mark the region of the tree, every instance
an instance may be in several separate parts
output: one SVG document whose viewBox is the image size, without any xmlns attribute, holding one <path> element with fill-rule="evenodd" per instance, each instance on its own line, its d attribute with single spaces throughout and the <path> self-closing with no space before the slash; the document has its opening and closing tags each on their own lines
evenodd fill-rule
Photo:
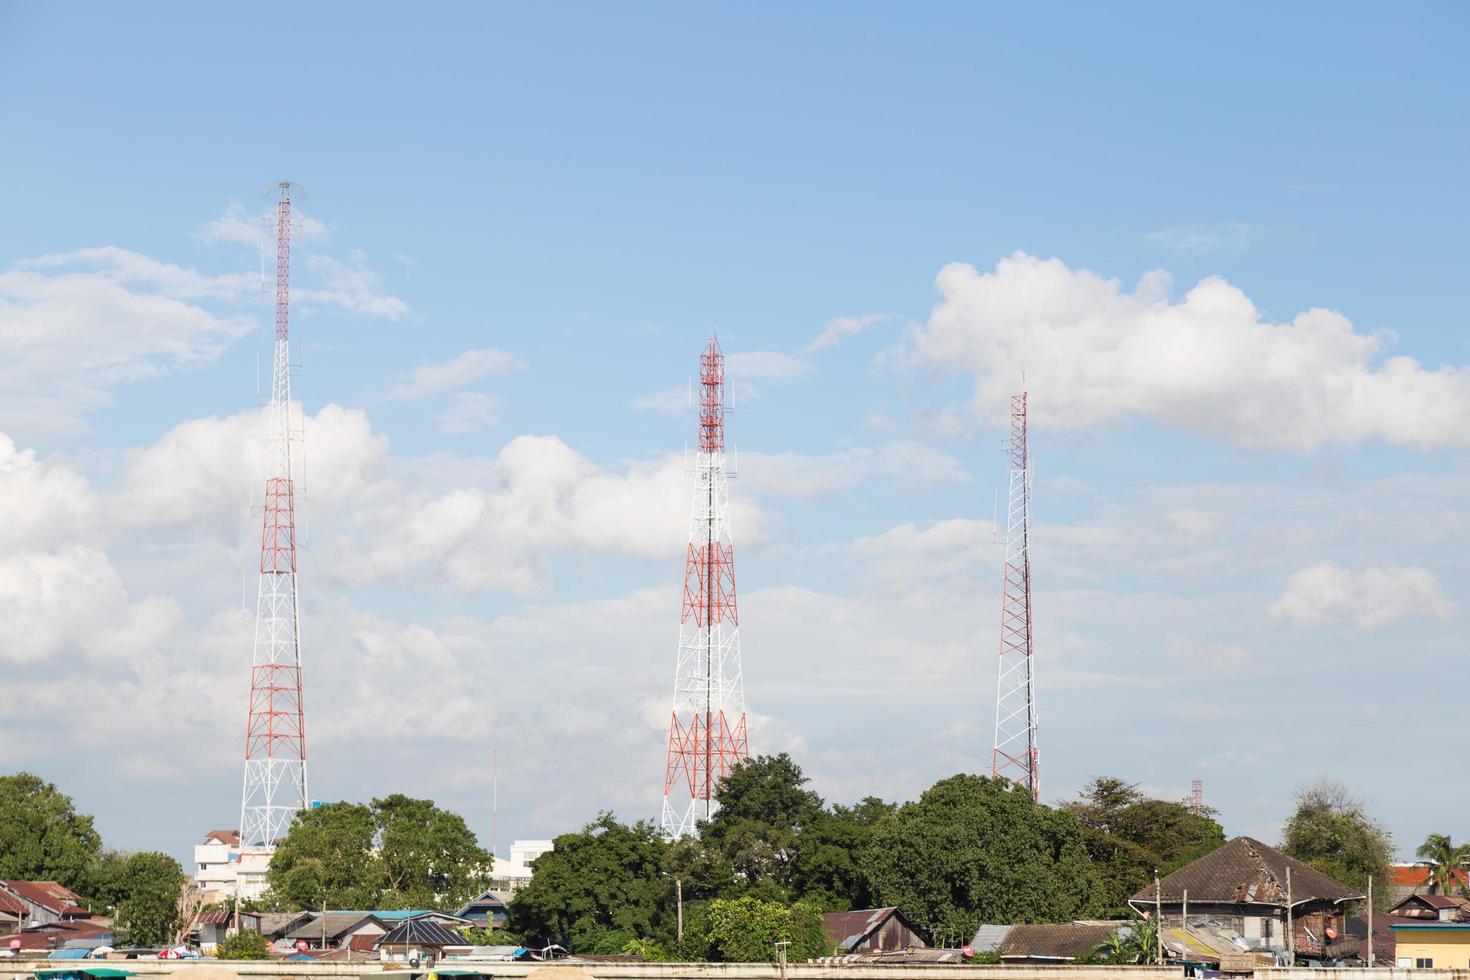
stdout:
<svg viewBox="0 0 1470 980">
<path fill-rule="evenodd" d="M 1158 938 L 1157 923 L 1151 918 L 1135 919 L 1126 926 L 1116 929 L 1105 942 L 1099 945 L 1096 950 L 1106 962 L 1116 965 L 1153 965 L 1158 963 Z"/>
<path fill-rule="evenodd" d="M 747 896 L 739 899 L 718 899 L 711 902 L 709 908 L 709 931 L 715 959 L 728 962 L 768 962 L 777 959 L 776 942 L 788 942 L 787 959 L 799 962 L 833 953 L 833 946 L 823 930 L 820 910 L 807 902 L 788 905 Z"/>
<path fill-rule="evenodd" d="M 175 858 L 160 852 L 138 852 L 126 854 L 108 851 L 101 855 L 91 870 L 89 885 L 93 901 L 112 915 L 115 929 L 126 943 L 145 946 L 165 944 L 173 940 L 180 920 L 180 895 L 188 880 Z"/>
<path fill-rule="evenodd" d="M 364 804 L 341 802 L 299 810 L 285 838 L 281 840 L 269 863 L 268 880 L 270 891 L 266 901 L 291 909 L 348 908 L 377 908 L 384 889 L 384 877 L 379 857 L 375 852 L 377 826 L 373 810 Z"/>
<path fill-rule="evenodd" d="M 1430 876 L 1431 894 L 1436 890 L 1443 895 L 1449 895 L 1451 890 L 1458 887 L 1463 894 L 1466 890 L 1455 871 L 1463 869 L 1470 860 L 1470 844 L 1455 845 L 1449 835 L 1431 833 L 1416 850 L 1416 856 L 1430 863 Z"/>
<path fill-rule="evenodd" d="M 1207 813 L 1199 813 L 1182 803 L 1145 798 L 1135 785 L 1113 778 L 1096 778 L 1082 792 L 1079 799 L 1062 806 L 1078 819 L 1102 889 L 1102 910 L 1109 915 L 1130 915 L 1127 898 L 1148 884 L 1156 870 L 1165 875 L 1225 843 L 1223 828 Z"/>
<path fill-rule="evenodd" d="M 460 816 L 441 809 L 431 801 L 393 794 L 370 804 L 336 803 L 299 811 L 287 835 L 272 857 L 268 875 L 270 903 L 294 909 L 336 908 L 390 908 L 457 907 L 481 892 L 483 875 L 491 860 Z"/>
<path fill-rule="evenodd" d="M 555 837 L 553 850 L 537 859 L 533 879 L 514 896 L 509 910 L 511 928 L 531 943 L 559 942 L 578 953 L 618 954 L 631 941 L 651 937 L 667 942 L 671 938 L 673 890 L 661 875 L 668 846 L 657 827 L 648 820 L 624 825 L 606 811 L 579 832 Z"/>
<path fill-rule="evenodd" d="M 51 784 L 30 773 L 22 772 L 14 775 L 0 776 L 0 879 L 52 880 L 81 893 L 86 893 L 90 868 L 101 849 L 101 838 L 94 828 L 92 816 L 77 813 L 71 799 Z"/>
<path fill-rule="evenodd" d="M 875 903 L 868 874 L 860 859 L 877 826 L 897 812 L 897 805 L 869 796 L 854 806 L 836 805 L 819 817 L 800 836 L 792 869 L 791 889 L 798 896 L 829 911 L 872 907 Z"/>
<path fill-rule="evenodd" d="M 258 933 L 249 931 L 239 931 L 228 935 L 218 943 L 215 949 L 215 956 L 222 960 L 261 960 L 270 958 L 268 939 Z"/>
<path fill-rule="evenodd" d="M 1391 835 L 1366 814 L 1364 804 L 1350 793 L 1343 784 L 1333 781 L 1321 781 L 1298 792 L 1296 809 L 1285 825 L 1282 849 L 1287 855 L 1307 863 L 1347 887 L 1361 889 L 1370 873 L 1379 881 L 1388 881 L 1393 850 Z M 1381 891 L 1386 900 L 1388 892 L 1386 888 Z"/>
<path fill-rule="evenodd" d="M 958 775 L 939 782 L 876 826 L 862 857 L 878 904 L 899 906 L 916 926 L 932 934 L 969 937 L 982 922 L 1018 923 L 1068 920 L 1091 914 L 1100 902 L 1100 889 L 1075 815 L 1034 803 L 1028 793 L 1003 781 L 972 775 Z"/>
<path fill-rule="evenodd" d="M 761 756 L 738 764 L 720 781 L 718 796 L 720 807 L 699 833 L 702 839 L 721 852 L 745 890 L 765 886 L 773 896 L 784 897 L 789 893 L 801 835 L 824 817 L 824 804 L 819 794 L 803 788 L 808 781 L 799 766 L 785 752 L 775 756 Z"/>
</svg>

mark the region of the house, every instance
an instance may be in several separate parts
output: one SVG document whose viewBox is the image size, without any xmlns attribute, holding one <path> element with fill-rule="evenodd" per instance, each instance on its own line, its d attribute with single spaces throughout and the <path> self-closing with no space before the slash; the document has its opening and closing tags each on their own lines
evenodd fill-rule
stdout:
<svg viewBox="0 0 1470 980">
<path fill-rule="evenodd" d="M 266 912 L 259 915 L 259 931 L 270 940 L 274 941 L 281 940 L 286 934 L 311 917 L 314 913 L 301 911 L 293 912 Z"/>
<path fill-rule="evenodd" d="M 1034 924 L 985 924 L 980 926 L 968 945 L 976 954 L 997 954 L 1005 963 L 1069 963 L 1096 953 L 1118 930 L 1132 928 L 1131 922 L 1106 920 L 1080 920 L 1066 923 Z"/>
<path fill-rule="evenodd" d="M 13 948 L 19 951 L 50 951 L 60 949 L 92 949 L 113 944 L 113 933 L 110 925 L 83 919 L 74 919 L 31 925 L 22 930 L 0 936 L 0 950 Z"/>
<path fill-rule="evenodd" d="M 1390 915 L 1416 920 L 1430 920 L 1454 922 L 1470 921 L 1470 898 L 1463 896 L 1456 896 L 1421 894 L 1411 894 L 1393 906 L 1388 911 Z"/>
<path fill-rule="evenodd" d="M 298 921 L 281 937 L 293 946 L 304 941 L 309 949 L 320 950 L 329 950 L 343 947 L 352 937 L 363 937 L 373 942 L 388 931 L 384 923 L 373 914 L 360 912 L 329 912 L 309 915 L 304 921 Z"/>
<path fill-rule="evenodd" d="M 26 908 L 23 902 L 17 897 L 7 892 L 0 891 L 0 931 L 18 931 L 24 921 Z"/>
<path fill-rule="evenodd" d="M 1250 837 L 1239 837 L 1164 877 L 1157 886 L 1148 885 L 1130 898 L 1128 903 L 1141 914 L 1159 912 L 1167 946 L 1172 932 L 1182 945 L 1189 945 L 1190 934 L 1205 929 L 1238 952 L 1276 953 L 1278 958 L 1338 959 L 1356 955 L 1356 945 L 1345 938 L 1344 906 L 1365 896 L 1310 867 Z M 1176 947 L 1176 954 L 1189 959 L 1191 950 Z"/>
<path fill-rule="evenodd" d="M 1394 864 L 1391 869 L 1389 888 L 1390 899 L 1397 902 L 1413 894 L 1433 894 L 1438 890 L 1433 881 L 1431 865 L 1423 863 Z M 1470 884 L 1470 876 L 1465 868 L 1454 868 L 1451 873 L 1456 880 L 1455 890 L 1463 892 Z"/>
<path fill-rule="evenodd" d="M 380 960 L 386 964 L 405 963 L 412 967 L 429 967 L 446 955 L 469 953 L 472 948 L 459 933 L 426 916 L 405 920 L 377 939 L 377 944 Z"/>
<path fill-rule="evenodd" d="M 500 928 L 505 926 L 508 916 L 509 897 L 492 890 L 487 890 L 456 911 L 455 915 L 473 925 L 483 928 Z"/>
<path fill-rule="evenodd" d="M 898 951 L 916 947 L 925 948 L 928 944 L 915 927 L 895 906 L 882 908 L 823 913 L 822 921 L 824 931 L 839 953 L 869 953 Z"/>
<path fill-rule="evenodd" d="M 241 847 L 239 830 L 215 829 L 207 832 L 202 841 L 194 846 L 194 856 L 197 868 L 194 878 L 205 903 L 258 899 L 266 891 L 270 852 L 258 849 L 246 850 Z"/>
<path fill-rule="evenodd" d="M 1470 922 L 1449 922 L 1434 920 L 1427 920 L 1413 923 L 1401 922 L 1393 925 L 1395 965 L 1401 968 L 1430 969 L 1465 969 L 1470 966 Z"/>
<path fill-rule="evenodd" d="M 80 896 L 56 882 L 51 881 L 0 880 L 0 895 L 9 896 L 8 906 L 13 909 L 19 906 L 21 915 L 27 924 L 45 924 L 62 921 L 73 921 L 91 918 L 91 912 L 85 907 Z"/>
<path fill-rule="evenodd" d="M 188 938 L 190 943 L 206 953 L 212 952 L 217 944 L 227 935 L 234 930 L 236 914 L 232 908 L 203 909 L 195 915 L 188 931 Z M 261 916 L 257 913 L 240 912 L 239 917 L 239 927 L 242 931 L 253 932 L 261 932 Z"/>
</svg>

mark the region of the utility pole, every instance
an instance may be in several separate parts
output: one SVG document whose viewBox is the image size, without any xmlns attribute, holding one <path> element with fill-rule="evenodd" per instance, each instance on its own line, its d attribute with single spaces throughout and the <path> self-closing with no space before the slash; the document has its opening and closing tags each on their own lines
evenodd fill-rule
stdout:
<svg viewBox="0 0 1470 980">
<path fill-rule="evenodd" d="M 1009 486 L 1006 555 L 1004 564 L 992 776 L 1025 788 L 1037 803 L 1041 799 L 1033 650 L 1031 569 L 1029 557 L 1029 507 L 1031 488 L 1027 426 L 1027 392 L 1011 397 L 1011 421 L 1009 449 Z"/>
<path fill-rule="evenodd" d="M 748 758 L 747 727 L 729 505 L 724 426 L 726 403 L 724 356 L 714 337 L 700 358 L 699 443 L 681 612 L 679 648 L 667 754 L 661 826 L 667 838 L 693 834 L 700 820 L 708 820 L 719 807 L 714 795 L 720 781 L 734 765 Z"/>
<path fill-rule="evenodd" d="M 676 932 L 677 942 L 681 949 L 684 935 L 683 916 L 682 880 L 676 877 Z"/>
<path fill-rule="evenodd" d="M 1288 951 L 1290 961 L 1289 966 L 1295 966 L 1295 951 L 1294 918 L 1292 907 L 1292 890 L 1291 869 L 1288 865 L 1286 872 L 1287 896 L 1286 916 Z"/>
<path fill-rule="evenodd" d="M 1156 943 L 1156 963 L 1161 966 L 1164 962 L 1164 949 L 1161 892 L 1161 882 L 1156 868 L 1155 871 L 1156 900 L 1155 919 Z"/>
<path fill-rule="evenodd" d="M 1367 880 L 1367 934 L 1366 941 L 1367 949 L 1366 966 L 1372 968 L 1375 964 L 1373 945 L 1373 876 L 1369 874 Z"/>
<path fill-rule="evenodd" d="M 786 980 L 787 974 L 786 968 L 787 960 L 787 948 L 791 943 L 788 941 L 780 941 L 774 944 L 778 952 L 779 970 L 781 980 Z"/>
</svg>

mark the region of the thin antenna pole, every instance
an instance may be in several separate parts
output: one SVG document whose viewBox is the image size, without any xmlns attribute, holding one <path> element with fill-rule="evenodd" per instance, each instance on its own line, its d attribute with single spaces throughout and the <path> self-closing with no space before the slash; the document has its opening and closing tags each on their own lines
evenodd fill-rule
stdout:
<svg viewBox="0 0 1470 980">
<path fill-rule="evenodd" d="M 492 752 L 492 857 L 498 854 L 498 749 Z"/>
</svg>

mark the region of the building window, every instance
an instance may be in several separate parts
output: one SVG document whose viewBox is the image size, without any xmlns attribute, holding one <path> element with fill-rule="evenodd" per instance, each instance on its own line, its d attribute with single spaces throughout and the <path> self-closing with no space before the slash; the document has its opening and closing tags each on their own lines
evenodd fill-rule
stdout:
<svg viewBox="0 0 1470 980">
<path fill-rule="evenodd" d="M 1424 969 L 1432 969 L 1434 966 L 1434 962 L 1432 957 L 1419 957 L 1415 959 L 1415 968 Z"/>
</svg>

